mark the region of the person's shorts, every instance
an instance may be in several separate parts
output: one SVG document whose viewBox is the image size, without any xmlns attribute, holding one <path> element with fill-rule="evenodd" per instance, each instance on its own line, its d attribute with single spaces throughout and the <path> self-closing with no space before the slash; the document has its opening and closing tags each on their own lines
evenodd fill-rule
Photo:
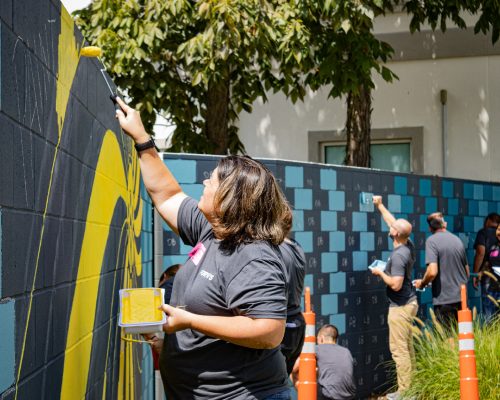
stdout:
<svg viewBox="0 0 500 400">
<path fill-rule="evenodd" d="M 450 330 L 457 328 L 458 318 L 458 312 L 461 308 L 461 302 L 448 304 L 438 305 L 434 305 L 434 310 L 436 317 L 439 322 Z"/>
<path fill-rule="evenodd" d="M 305 331 L 306 324 L 303 315 L 301 313 L 287 318 L 285 332 L 283 340 L 281 344 L 281 351 L 286 360 L 287 374 L 291 373 L 296 360 L 300 355 L 304 341 Z"/>
</svg>

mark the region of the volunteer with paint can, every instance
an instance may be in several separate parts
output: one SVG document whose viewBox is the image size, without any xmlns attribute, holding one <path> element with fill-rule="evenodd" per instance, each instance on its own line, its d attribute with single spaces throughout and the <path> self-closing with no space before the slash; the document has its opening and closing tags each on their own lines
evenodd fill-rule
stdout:
<svg viewBox="0 0 500 400">
<path fill-rule="evenodd" d="M 277 247 L 287 235 L 284 222 L 291 220 L 291 211 L 271 172 L 262 164 L 248 157 L 233 156 L 222 158 L 210 177 L 204 181 L 204 192 L 199 202 L 185 195 L 178 183 L 156 152 L 154 143 L 144 129 L 138 112 L 117 99 L 122 110 L 116 111 L 122 129 L 136 142 L 144 183 L 157 210 L 174 232 L 178 233 L 184 242 L 193 247 L 188 259 L 176 276 L 170 305 L 162 306 L 168 317 L 164 329 L 166 333 L 160 360 L 160 368 L 167 397 L 173 399 L 289 399 L 285 363 L 279 348 L 284 333 L 287 307 L 286 273 Z"/>
</svg>

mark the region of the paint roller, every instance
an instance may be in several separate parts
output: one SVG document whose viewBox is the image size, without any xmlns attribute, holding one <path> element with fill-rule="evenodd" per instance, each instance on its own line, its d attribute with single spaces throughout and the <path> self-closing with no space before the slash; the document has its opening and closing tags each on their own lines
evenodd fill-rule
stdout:
<svg viewBox="0 0 500 400">
<path fill-rule="evenodd" d="M 86 46 L 81 48 L 80 55 L 84 57 L 92 58 L 96 58 L 104 65 L 101 60 L 102 52 L 101 48 L 96 46 Z M 121 108 L 117 103 L 116 99 L 118 95 L 114 92 L 109 83 L 105 73 L 107 69 L 103 68 L 100 71 L 108 88 L 110 92 L 110 98 L 114 105 L 116 110 L 121 110 Z"/>
</svg>

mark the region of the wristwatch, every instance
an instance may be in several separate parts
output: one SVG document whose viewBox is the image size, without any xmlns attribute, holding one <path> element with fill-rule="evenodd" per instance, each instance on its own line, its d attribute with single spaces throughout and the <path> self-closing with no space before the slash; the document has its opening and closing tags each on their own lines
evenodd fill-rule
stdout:
<svg viewBox="0 0 500 400">
<path fill-rule="evenodd" d="M 159 149 L 156 145 L 152 137 L 149 140 L 143 143 L 139 144 L 135 144 L 135 148 L 138 153 L 147 149 L 153 148 L 154 147 L 159 153 Z"/>
</svg>

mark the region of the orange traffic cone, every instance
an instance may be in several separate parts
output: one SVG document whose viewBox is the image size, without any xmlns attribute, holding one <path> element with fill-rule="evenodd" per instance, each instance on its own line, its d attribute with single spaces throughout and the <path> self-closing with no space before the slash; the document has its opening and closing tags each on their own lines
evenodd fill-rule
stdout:
<svg viewBox="0 0 500 400">
<path fill-rule="evenodd" d="M 303 313 L 306 323 L 306 327 L 304 343 L 300 357 L 299 364 L 298 398 L 298 400 L 316 400 L 317 398 L 316 356 L 315 353 L 316 349 L 315 324 L 315 313 L 311 311 L 310 288 L 306 286 L 305 291 L 305 312 Z"/>
<path fill-rule="evenodd" d="M 466 285 L 461 285 L 461 293 L 462 309 L 458 313 L 459 339 L 459 354 L 460 376 L 460 396 L 461 400 L 479 400 L 479 391 L 477 374 L 476 369 L 476 360 L 474 348 L 474 340 L 472 316 L 471 310 L 467 308 L 467 302 Z"/>
</svg>

